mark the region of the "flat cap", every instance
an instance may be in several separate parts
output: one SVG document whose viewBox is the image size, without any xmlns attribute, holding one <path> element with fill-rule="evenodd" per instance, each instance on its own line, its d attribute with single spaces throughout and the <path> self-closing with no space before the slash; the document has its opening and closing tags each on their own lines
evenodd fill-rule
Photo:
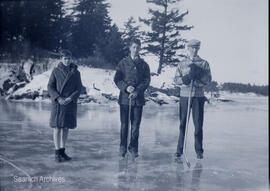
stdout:
<svg viewBox="0 0 270 191">
<path fill-rule="evenodd" d="M 187 47 L 200 47 L 200 43 L 202 43 L 198 40 L 196 39 L 192 39 L 187 42 Z"/>
</svg>

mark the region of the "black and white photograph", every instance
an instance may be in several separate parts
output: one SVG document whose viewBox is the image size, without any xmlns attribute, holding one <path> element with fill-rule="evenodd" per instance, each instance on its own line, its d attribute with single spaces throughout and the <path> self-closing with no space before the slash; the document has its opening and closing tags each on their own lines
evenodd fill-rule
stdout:
<svg viewBox="0 0 270 191">
<path fill-rule="evenodd" d="M 0 0 L 0 191 L 213 191 L 270 191 L 269 156 L 269 52 L 269 0 L 55 0 Z"/>
</svg>

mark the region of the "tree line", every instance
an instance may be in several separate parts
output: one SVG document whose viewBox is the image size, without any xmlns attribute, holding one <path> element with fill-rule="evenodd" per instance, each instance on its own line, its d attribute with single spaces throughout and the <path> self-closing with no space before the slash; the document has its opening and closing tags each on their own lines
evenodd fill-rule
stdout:
<svg viewBox="0 0 270 191">
<path fill-rule="evenodd" d="M 103 0 L 79 0 L 68 10 L 64 0 L 34 0 L 21 0 L 19 1 L 1 1 L 0 5 L 1 15 L 1 56 L 6 57 L 8 56 L 18 58 L 33 56 L 38 56 L 51 57 L 61 49 L 69 49 L 73 54 L 75 58 L 94 56 L 100 53 L 111 63 L 115 60 L 108 55 L 108 49 L 113 41 L 115 48 L 120 47 L 113 50 L 121 50 L 114 55 L 117 57 L 123 57 L 123 43 L 120 38 L 121 34 L 116 26 L 111 24 L 111 20 L 108 15 L 108 9 L 109 5 Z"/>
<path fill-rule="evenodd" d="M 261 95 L 268 96 L 268 92 L 269 90 L 268 85 L 255 85 L 239 83 L 223 83 L 222 86 L 221 90 L 233 92 L 250 93 L 255 93 Z"/>
<path fill-rule="evenodd" d="M 220 91 L 228 91 L 232 93 L 254 93 L 259 95 L 268 96 L 269 89 L 268 85 L 255 85 L 240 83 L 233 83 L 231 82 L 227 83 L 223 83 L 219 84 L 215 81 L 213 81 L 205 87 L 205 91 L 210 92 L 216 92 L 218 93 Z"/>
<path fill-rule="evenodd" d="M 183 25 L 184 18 L 188 13 L 188 11 L 180 12 L 177 8 L 180 0 L 146 0 L 154 8 L 149 8 L 148 13 L 149 18 L 139 18 L 138 24 L 133 17 L 127 19 L 123 29 L 120 30 L 117 25 L 112 23 L 109 13 L 110 4 L 105 0 L 75 0 L 74 4 L 67 6 L 65 0 L 2 0 L 0 3 L 0 58 L 6 58 L 19 59 L 31 57 L 51 57 L 61 49 L 69 49 L 75 58 L 86 58 L 90 57 L 95 60 L 104 60 L 95 66 L 100 67 L 106 62 L 114 66 L 124 57 L 128 54 L 128 43 L 132 37 L 136 37 L 142 40 L 144 46 L 143 49 L 144 54 L 151 54 L 156 55 L 159 59 L 159 65 L 157 73 L 160 73 L 162 68 L 166 65 L 175 65 L 181 56 L 180 50 L 184 48 L 184 43 L 187 41 L 181 37 L 181 32 L 185 30 L 190 30 L 194 26 Z M 148 28 L 147 32 L 141 30 L 141 23 Z"/>
</svg>

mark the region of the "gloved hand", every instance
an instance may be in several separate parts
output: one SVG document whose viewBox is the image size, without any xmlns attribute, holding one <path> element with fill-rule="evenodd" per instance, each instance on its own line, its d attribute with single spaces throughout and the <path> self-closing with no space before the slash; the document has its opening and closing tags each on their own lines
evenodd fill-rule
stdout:
<svg viewBox="0 0 270 191">
<path fill-rule="evenodd" d="M 204 72 L 202 68 L 201 68 L 195 64 L 191 64 L 189 65 L 190 69 L 190 75 L 192 79 L 200 79 Z"/>
<path fill-rule="evenodd" d="M 129 93 L 131 93 L 136 89 L 132 86 L 128 86 L 126 89 L 126 91 Z"/>
<path fill-rule="evenodd" d="M 68 97 L 64 99 L 64 105 L 65 105 L 69 104 L 72 100 L 70 97 Z"/>
<path fill-rule="evenodd" d="M 58 97 L 57 100 L 60 105 L 65 105 L 65 99 L 61 98 L 63 97 Z"/>
<path fill-rule="evenodd" d="M 185 85 L 189 85 L 190 84 L 192 79 L 190 74 L 188 74 L 184 76 L 183 75 L 182 80 Z"/>
<path fill-rule="evenodd" d="M 134 99 L 136 98 L 138 94 L 137 91 L 133 91 L 132 94 L 131 92 L 128 98 L 131 99 L 129 98 Z"/>
</svg>

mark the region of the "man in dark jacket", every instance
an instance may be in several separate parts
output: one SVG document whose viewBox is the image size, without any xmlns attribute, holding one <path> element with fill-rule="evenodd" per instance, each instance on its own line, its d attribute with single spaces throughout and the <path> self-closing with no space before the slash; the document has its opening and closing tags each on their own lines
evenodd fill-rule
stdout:
<svg viewBox="0 0 270 191">
<path fill-rule="evenodd" d="M 177 148 L 176 154 L 176 161 L 181 162 L 182 158 L 184 144 L 186 125 L 189 95 L 192 87 L 191 98 L 191 104 L 193 120 L 195 128 L 194 139 L 195 137 L 195 150 L 197 155 L 197 159 L 202 159 L 204 150 L 203 149 L 203 126 L 204 108 L 204 104 L 205 100 L 203 88 L 211 81 L 211 73 L 210 68 L 208 62 L 204 60 L 198 56 L 198 52 L 200 47 L 200 41 L 193 39 L 186 44 L 189 55 L 188 57 L 180 62 L 177 68 L 174 81 L 177 86 L 180 86 L 181 89 L 180 94 L 180 131 Z"/>
<path fill-rule="evenodd" d="M 55 162 L 61 162 L 71 160 L 71 159 L 65 152 L 65 146 L 68 136 L 68 130 L 76 128 L 77 108 L 77 101 L 80 94 L 81 89 L 82 85 L 80 74 L 78 70 L 77 71 L 77 66 L 71 63 L 71 53 L 67 50 L 63 50 L 61 53 L 61 61 L 58 66 L 54 68 L 51 74 L 48 84 L 48 91 L 51 98 L 52 104 L 50 122 L 50 126 L 55 129 L 53 135 L 55 147 Z"/>
<path fill-rule="evenodd" d="M 137 39 L 133 39 L 130 44 L 129 48 L 130 52 L 129 56 L 121 60 L 117 67 L 115 76 L 114 77 L 114 81 L 117 86 L 120 90 L 119 100 L 120 110 L 121 129 L 120 134 L 120 156 L 125 157 L 127 151 L 127 147 L 133 158 L 138 157 L 138 146 L 139 130 L 142 114 L 143 109 L 143 105 L 145 105 L 144 92 L 148 87 L 150 83 L 150 70 L 148 64 L 144 60 L 140 58 L 139 53 L 141 45 L 140 41 Z M 130 119 L 131 121 L 131 132 L 130 143 L 131 144 L 127 145 L 128 129 L 128 125 Z M 131 115 L 129 120 L 129 101 L 131 98 Z"/>
</svg>

